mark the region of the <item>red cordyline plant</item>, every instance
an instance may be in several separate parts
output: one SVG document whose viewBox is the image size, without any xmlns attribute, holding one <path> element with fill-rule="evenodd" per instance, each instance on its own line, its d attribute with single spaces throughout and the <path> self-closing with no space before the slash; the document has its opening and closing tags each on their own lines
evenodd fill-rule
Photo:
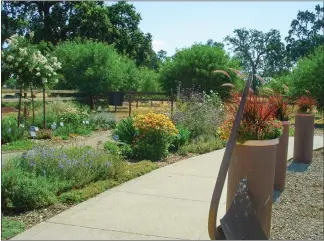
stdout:
<svg viewBox="0 0 324 241">
<path fill-rule="evenodd" d="M 277 108 L 277 110 L 275 114 L 276 119 L 280 120 L 281 121 L 288 121 L 288 117 L 291 112 L 291 111 L 289 108 L 288 100 L 284 97 L 280 95 L 276 95 L 274 96 L 270 96 L 269 101 L 269 102 Z"/>
<path fill-rule="evenodd" d="M 301 96 L 296 102 L 296 104 L 298 108 L 298 112 L 301 113 L 311 113 L 316 106 L 317 104 L 316 100 L 310 96 L 303 95 L 305 96 Z"/>
<path fill-rule="evenodd" d="M 244 110 L 237 137 L 237 142 L 241 143 L 250 140 L 266 140 L 278 138 L 282 133 L 282 125 L 280 121 L 276 120 L 276 113 L 278 110 L 277 106 L 272 104 L 268 98 L 266 98 L 254 95 L 252 91 L 250 91 L 245 104 Z M 232 98 L 231 102 L 228 106 L 228 114 L 226 119 L 224 123 L 220 127 L 218 132 L 220 136 L 223 140 L 228 140 L 236 114 L 239 108 L 241 97 L 239 93 L 232 93 Z M 258 78 L 262 78 L 259 75 Z"/>
</svg>

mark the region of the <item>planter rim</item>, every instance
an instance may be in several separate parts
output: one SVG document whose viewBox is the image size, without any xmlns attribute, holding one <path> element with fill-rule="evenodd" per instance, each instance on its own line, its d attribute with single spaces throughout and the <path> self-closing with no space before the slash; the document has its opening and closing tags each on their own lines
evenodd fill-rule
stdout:
<svg viewBox="0 0 324 241">
<path fill-rule="evenodd" d="M 275 145 L 279 144 L 279 138 L 275 138 L 277 139 L 263 140 L 249 140 L 239 145 L 255 146 L 268 146 Z"/>
<path fill-rule="evenodd" d="M 290 121 L 281 121 L 282 125 L 290 125 Z"/>
<path fill-rule="evenodd" d="M 296 116 L 298 115 L 299 116 L 314 116 L 314 114 L 312 113 L 297 113 Z"/>
</svg>

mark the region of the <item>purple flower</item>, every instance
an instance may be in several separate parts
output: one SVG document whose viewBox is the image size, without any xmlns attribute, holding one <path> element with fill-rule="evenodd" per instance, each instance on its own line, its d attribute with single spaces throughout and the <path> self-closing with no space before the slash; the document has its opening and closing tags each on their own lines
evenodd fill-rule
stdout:
<svg viewBox="0 0 324 241">
<path fill-rule="evenodd" d="M 59 166 L 62 170 L 64 167 L 64 166 L 60 161 Z"/>
<path fill-rule="evenodd" d="M 118 141 L 119 140 L 119 136 L 118 135 L 114 135 L 113 138 L 113 140 Z"/>
<path fill-rule="evenodd" d="M 36 163 L 33 161 L 30 162 L 30 167 L 32 167 L 36 166 Z"/>
</svg>

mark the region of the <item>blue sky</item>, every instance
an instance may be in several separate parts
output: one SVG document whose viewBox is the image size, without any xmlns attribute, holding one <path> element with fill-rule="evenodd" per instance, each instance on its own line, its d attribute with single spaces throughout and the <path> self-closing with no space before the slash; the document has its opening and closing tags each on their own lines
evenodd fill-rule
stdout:
<svg viewBox="0 0 324 241">
<path fill-rule="evenodd" d="M 290 28 L 291 21 L 297 16 L 298 10 L 308 10 L 313 12 L 316 4 L 323 4 L 323 1 L 308 1 L 302 2 L 298 1 L 284 2 L 240 2 L 236 1 L 222 2 L 212 1 L 199 2 L 181 1 L 183 2 L 159 1 L 154 2 L 142 1 L 135 2 L 130 1 L 141 15 L 142 19 L 140 26 L 141 30 L 153 34 L 153 46 L 156 52 L 161 49 L 165 49 L 170 57 L 175 53 L 176 48 L 180 49 L 184 47 L 189 47 L 195 42 L 205 42 L 209 39 L 221 42 L 225 36 L 232 34 L 234 29 L 245 27 L 260 30 L 265 32 L 271 29 L 279 29 L 283 40 L 287 35 Z"/>
</svg>

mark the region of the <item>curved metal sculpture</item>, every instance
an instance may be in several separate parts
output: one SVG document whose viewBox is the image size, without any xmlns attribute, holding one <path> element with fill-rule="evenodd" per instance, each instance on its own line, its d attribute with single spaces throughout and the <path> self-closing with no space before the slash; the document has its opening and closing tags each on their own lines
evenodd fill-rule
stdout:
<svg viewBox="0 0 324 241">
<path fill-rule="evenodd" d="M 221 221 L 221 226 L 217 227 L 217 213 L 221 196 L 225 182 L 226 177 L 234 147 L 235 147 L 235 142 L 242 117 L 244 108 L 249 91 L 250 86 L 253 78 L 253 73 L 249 73 L 243 93 L 238 111 L 232 129 L 229 140 L 227 144 L 214 189 L 209 212 L 208 227 L 208 231 L 209 235 L 212 240 L 219 239 L 217 240 L 230 239 L 267 239 L 258 221 L 253 209 L 250 204 L 251 204 L 247 190 L 247 179 L 242 179 L 239 185 L 237 194 L 234 199 L 232 205 L 224 217 Z M 246 209 L 238 207 L 238 205 L 245 205 Z M 242 78 L 242 74 L 237 73 L 239 71 L 233 71 Z M 217 72 L 222 73 L 225 71 L 214 71 Z M 244 213 L 240 212 L 245 209 Z M 225 74 L 229 77 L 227 73 Z"/>
</svg>

